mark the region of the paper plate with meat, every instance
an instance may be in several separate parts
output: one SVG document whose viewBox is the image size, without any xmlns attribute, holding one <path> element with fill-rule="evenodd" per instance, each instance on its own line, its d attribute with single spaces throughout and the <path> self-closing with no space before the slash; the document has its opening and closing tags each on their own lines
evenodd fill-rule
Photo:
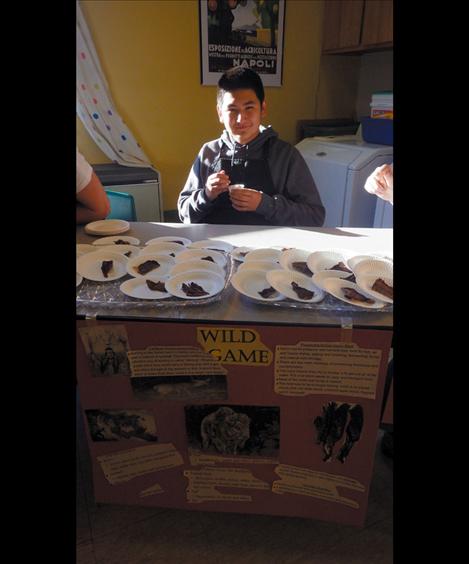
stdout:
<svg viewBox="0 0 469 564">
<path fill-rule="evenodd" d="M 307 261 L 308 268 L 314 273 L 324 270 L 337 270 L 347 272 L 351 275 L 352 271 L 347 265 L 347 261 L 353 255 L 350 251 L 343 249 L 330 249 L 332 250 L 316 251 L 311 253 L 308 258 Z"/>
<path fill-rule="evenodd" d="M 171 296 L 171 294 L 167 292 L 165 286 L 168 276 L 158 276 L 151 276 L 135 278 L 126 281 L 121 284 L 120 287 L 121 292 L 131 297 L 140 299 L 151 300 L 165 299 Z"/>
<path fill-rule="evenodd" d="M 338 299 L 349 304 L 369 309 L 379 309 L 387 305 L 385 302 L 376 298 L 371 296 L 356 284 L 341 278 L 328 278 L 324 280 L 324 286 L 325 290 Z"/>
<path fill-rule="evenodd" d="M 208 249 L 187 249 L 180 253 L 176 257 L 176 263 L 185 262 L 191 260 L 200 260 L 215 263 L 222 268 L 224 268 L 227 262 L 225 255 L 217 251 L 213 251 Z"/>
<path fill-rule="evenodd" d="M 153 254 L 141 254 L 127 262 L 127 273 L 134 277 L 144 277 L 157 275 L 158 276 L 163 276 L 169 274 L 170 269 L 176 264 L 174 258 L 164 254 Z"/>
<path fill-rule="evenodd" d="M 289 249 L 281 253 L 279 260 L 279 264 L 286 270 L 294 271 L 295 272 L 299 272 L 307 276 L 311 277 L 313 273 L 309 268 L 307 264 L 307 260 L 312 251 L 301 249 Z"/>
<path fill-rule="evenodd" d="M 316 303 L 321 301 L 325 295 L 324 291 L 312 282 L 312 278 L 301 273 L 288 270 L 267 271 L 266 278 L 270 285 L 275 288 L 278 292 L 295 301 L 306 303 Z"/>
<path fill-rule="evenodd" d="M 168 236 L 162 236 L 150 239 L 144 244 L 147 245 L 163 242 L 169 242 L 179 244 L 185 246 L 189 245 L 193 242 L 190 239 L 176 235 L 172 235 Z"/>
<path fill-rule="evenodd" d="M 254 261 L 262 261 L 279 262 L 280 257 L 282 253 L 282 250 L 273 248 L 261 248 L 250 251 L 245 257 L 245 262 Z"/>
<path fill-rule="evenodd" d="M 127 236 L 111 236 L 109 237 L 103 237 L 92 242 L 92 244 L 96 246 L 109 245 L 115 246 L 116 248 L 129 245 L 137 246 L 141 243 L 138 238 Z"/>
<path fill-rule="evenodd" d="M 140 253 L 141 248 L 134 245 L 103 245 L 98 247 L 100 249 L 108 251 L 121 253 L 129 259 L 137 257 Z M 96 250 L 97 246 L 94 246 L 94 250 Z"/>
<path fill-rule="evenodd" d="M 339 270 L 322 270 L 313 275 L 312 282 L 325 291 L 324 281 L 329 278 L 339 278 L 355 282 L 356 280 L 354 275 L 355 274 Z"/>
<path fill-rule="evenodd" d="M 225 270 L 216 263 L 212 261 L 197 259 L 187 261 L 175 263 L 171 268 L 170 273 L 171 276 L 184 272 L 196 270 L 207 270 L 215 273 L 222 277 L 225 277 Z"/>
<path fill-rule="evenodd" d="M 267 271 L 263 270 L 246 269 L 244 270 L 238 270 L 231 278 L 231 284 L 240 293 L 250 298 L 257 300 L 269 302 L 284 300 L 285 296 L 272 287 L 267 278 Z M 279 271 L 283 271 L 281 268 Z"/>
<path fill-rule="evenodd" d="M 234 249 L 233 245 L 227 242 L 220 240 L 215 240 L 207 239 L 205 240 L 201 240 L 193 242 L 188 246 L 192 249 L 207 249 L 222 252 L 230 253 Z"/>
<path fill-rule="evenodd" d="M 170 277 L 166 282 L 166 290 L 174 296 L 188 300 L 197 300 L 207 298 L 214 296 L 223 290 L 225 283 L 225 278 L 207 270 L 194 270 L 180 273 Z"/>
<path fill-rule="evenodd" d="M 148 244 L 141 249 L 140 253 L 141 255 L 150 254 L 164 254 L 174 258 L 179 254 L 185 251 L 186 247 L 178 243 L 166 241 L 160 241 L 150 244 Z"/>
<path fill-rule="evenodd" d="M 369 260 L 376 260 L 383 261 L 381 260 L 387 261 L 393 263 L 392 259 L 383 254 L 379 253 L 371 253 L 365 254 L 355 255 L 348 259 L 347 266 L 354 271 L 356 266 L 361 262 Z"/>
<path fill-rule="evenodd" d="M 388 303 L 393 303 L 393 278 L 382 275 L 377 276 L 376 274 L 370 273 L 366 273 L 357 276 L 357 285 L 368 294 Z"/>
<path fill-rule="evenodd" d="M 127 265 L 128 259 L 122 253 L 107 251 L 96 251 L 92 253 L 87 253 L 78 258 L 77 263 L 77 271 L 80 275 L 89 280 L 101 282 L 113 281 L 122 277 L 127 273 Z"/>
<path fill-rule="evenodd" d="M 239 262 L 244 262 L 247 254 L 254 249 L 253 247 L 241 246 L 236 248 L 231 251 L 231 257 L 235 260 Z"/>
</svg>

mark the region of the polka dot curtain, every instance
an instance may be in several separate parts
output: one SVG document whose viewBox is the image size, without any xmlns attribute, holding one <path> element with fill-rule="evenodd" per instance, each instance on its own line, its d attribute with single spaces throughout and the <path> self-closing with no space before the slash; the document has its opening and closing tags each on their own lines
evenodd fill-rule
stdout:
<svg viewBox="0 0 469 564">
<path fill-rule="evenodd" d="M 118 113 L 114 104 L 91 37 L 85 20 L 79 5 L 77 1 L 77 113 L 89 134 L 106 156 L 116 163 L 127 166 L 153 168 L 152 164 Z"/>
</svg>

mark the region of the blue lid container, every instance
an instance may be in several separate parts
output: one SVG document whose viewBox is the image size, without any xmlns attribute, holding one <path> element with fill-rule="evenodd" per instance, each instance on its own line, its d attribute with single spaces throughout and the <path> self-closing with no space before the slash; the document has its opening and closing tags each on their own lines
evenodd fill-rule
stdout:
<svg viewBox="0 0 469 564">
<path fill-rule="evenodd" d="M 367 117 L 363 117 L 360 119 L 362 126 L 362 136 L 364 141 L 372 144 L 393 145 L 393 120 L 389 119 L 383 119 Z"/>
</svg>

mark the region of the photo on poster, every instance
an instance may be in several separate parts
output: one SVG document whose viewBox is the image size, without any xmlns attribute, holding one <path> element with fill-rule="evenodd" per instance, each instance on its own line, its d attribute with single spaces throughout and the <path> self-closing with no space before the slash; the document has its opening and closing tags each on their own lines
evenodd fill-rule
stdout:
<svg viewBox="0 0 469 564">
<path fill-rule="evenodd" d="M 330 462 L 334 457 L 342 463 L 344 463 L 353 447 L 360 438 L 364 422 L 364 415 L 362 406 L 358 404 L 338 403 L 331 401 L 322 406 L 322 414 L 315 418 L 313 423 L 317 433 L 316 444 L 322 445 L 323 457 L 323 462 Z"/>
<path fill-rule="evenodd" d="M 92 375 L 96 377 L 113 376 L 130 376 L 130 367 L 127 355 L 127 351 L 129 350 L 127 334 L 124 325 L 101 325 L 94 327 L 83 327 L 79 329 L 80 334 L 88 359 L 89 365 Z"/>
<path fill-rule="evenodd" d="M 189 376 L 157 376 L 135 377 L 131 378 L 131 384 L 134 395 L 136 399 L 145 400 L 153 400 L 157 399 L 172 400 L 213 401 L 227 399 L 227 386 L 226 375 Z"/>
<path fill-rule="evenodd" d="M 238 65 L 251 68 L 261 75 L 264 86 L 282 86 L 283 49 L 285 0 L 199 0 L 202 85 L 215 85 L 224 71 Z"/>
<path fill-rule="evenodd" d="M 85 410 L 85 412 L 91 437 L 94 442 L 136 439 L 152 442 L 159 441 L 156 432 L 156 426 L 154 418 L 152 414 L 146 411 L 129 409 L 122 410 L 94 409 Z"/>
<path fill-rule="evenodd" d="M 237 455 L 244 456 L 278 458 L 280 443 L 280 408 L 276 406 L 213 405 L 191 405 L 185 407 L 186 430 L 190 447 L 206 454 Z"/>
</svg>

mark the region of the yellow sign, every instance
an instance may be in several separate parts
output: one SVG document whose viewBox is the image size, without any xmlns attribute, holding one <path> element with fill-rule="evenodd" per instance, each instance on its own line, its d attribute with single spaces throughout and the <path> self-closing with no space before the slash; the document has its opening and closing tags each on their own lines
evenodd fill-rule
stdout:
<svg viewBox="0 0 469 564">
<path fill-rule="evenodd" d="M 234 365 L 239 364 L 253 366 L 267 366 L 271 364 L 273 359 L 273 352 L 261 342 L 259 334 L 254 330 L 250 329 L 223 327 L 197 327 L 197 340 L 204 350 L 212 355 L 222 364 L 230 364 Z"/>
</svg>

